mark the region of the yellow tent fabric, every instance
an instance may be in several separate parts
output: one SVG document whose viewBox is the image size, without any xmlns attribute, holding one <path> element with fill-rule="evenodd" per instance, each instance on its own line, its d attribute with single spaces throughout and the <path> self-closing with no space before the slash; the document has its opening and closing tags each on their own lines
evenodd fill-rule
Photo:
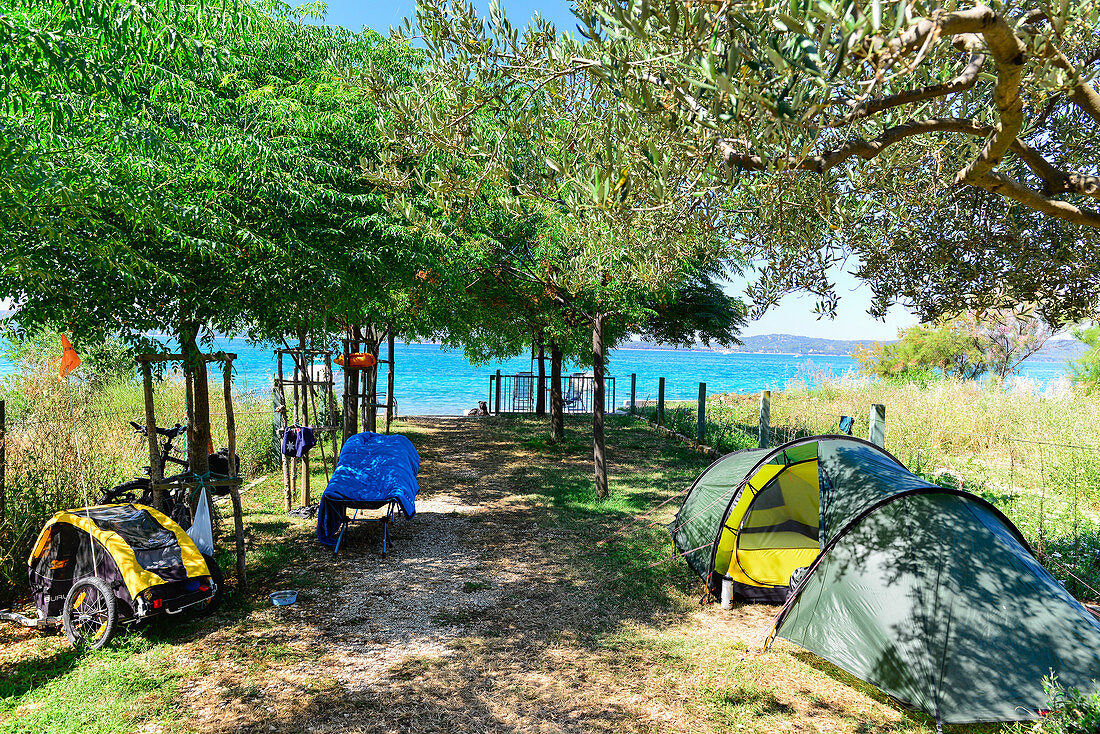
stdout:
<svg viewBox="0 0 1100 734">
<path fill-rule="evenodd" d="M 821 549 L 816 535 L 820 500 L 817 459 L 812 459 L 791 465 L 765 464 L 753 475 L 728 515 L 719 540 L 714 567 L 715 572 L 728 576 L 736 582 L 756 586 L 787 586 L 795 569 L 810 565 Z M 758 497 L 772 500 L 764 506 Z M 811 528 L 815 531 L 812 536 L 808 533 Z"/>
</svg>

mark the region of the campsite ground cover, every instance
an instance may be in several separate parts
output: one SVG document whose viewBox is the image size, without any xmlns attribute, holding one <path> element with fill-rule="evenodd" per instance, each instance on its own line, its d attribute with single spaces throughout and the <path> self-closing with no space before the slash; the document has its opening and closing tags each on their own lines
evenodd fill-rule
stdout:
<svg viewBox="0 0 1100 734">
<path fill-rule="evenodd" d="M 612 498 L 596 503 L 590 479 L 590 449 L 583 422 L 570 423 L 566 442 L 549 443 L 542 424 L 530 419 L 412 419 L 401 424 L 423 456 L 417 519 L 396 525 L 391 555 L 383 561 L 376 527 L 356 527 L 338 559 L 314 544 L 311 523 L 283 516 L 277 479 L 269 479 L 245 493 L 253 597 L 233 599 L 210 621 L 158 625 L 120 638 L 109 649 L 78 657 L 62 639 L 0 628 L 0 732 L 445 732 L 696 732 L 700 731 L 911 732 L 932 730 L 927 717 L 902 711 L 871 688 L 815 657 L 786 644 L 759 655 L 775 607 L 748 604 L 729 612 L 698 602 L 702 586 L 672 553 L 662 524 L 674 514 L 675 501 L 618 535 L 623 525 L 684 489 L 709 460 L 654 433 L 634 419 L 614 417 L 608 434 Z M 299 588 L 300 603 L 281 610 L 266 605 L 266 593 L 279 588 Z"/>
</svg>

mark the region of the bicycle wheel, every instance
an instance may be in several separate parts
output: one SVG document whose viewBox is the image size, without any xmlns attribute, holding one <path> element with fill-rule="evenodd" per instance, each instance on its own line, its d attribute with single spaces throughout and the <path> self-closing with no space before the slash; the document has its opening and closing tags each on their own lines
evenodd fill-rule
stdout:
<svg viewBox="0 0 1100 734">
<path fill-rule="evenodd" d="M 116 631 L 118 616 L 117 604 L 113 593 L 105 581 L 93 577 L 76 581 L 66 596 L 63 613 L 63 626 L 67 637 L 74 646 L 98 649 L 106 645 Z"/>
<path fill-rule="evenodd" d="M 150 489 L 150 481 L 146 478 L 141 478 L 118 485 L 105 491 L 103 495 L 99 500 L 99 504 L 145 503 L 145 499 Z"/>
</svg>

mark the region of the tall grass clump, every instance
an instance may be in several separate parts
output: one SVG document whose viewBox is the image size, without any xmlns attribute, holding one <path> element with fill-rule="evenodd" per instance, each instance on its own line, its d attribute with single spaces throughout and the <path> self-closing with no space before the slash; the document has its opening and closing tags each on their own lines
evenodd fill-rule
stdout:
<svg viewBox="0 0 1100 734">
<path fill-rule="evenodd" d="M 1027 732 L 1034 734 L 1094 734 L 1100 730 L 1100 693 L 1085 694 L 1075 689 L 1065 689 L 1054 676 L 1043 680 L 1049 703 L 1048 713 L 1037 723 L 1015 723 L 1007 730 L 1013 734 L 1023 734 Z"/>
<path fill-rule="evenodd" d="M 108 370 L 108 360 L 86 362 L 65 381 L 58 380 L 57 361 L 60 354 L 60 341 L 16 339 L 8 354 L 19 370 L 0 384 L 0 397 L 7 405 L 5 509 L 0 519 L 0 604 L 8 604 L 26 594 L 26 561 L 30 547 L 45 521 L 58 510 L 93 504 L 107 487 L 142 475 L 148 463 L 148 440 L 133 430 L 129 421 L 145 424 L 143 388 L 130 367 L 118 364 Z M 247 394 L 235 401 L 235 412 L 241 471 L 246 477 L 269 471 L 275 460 L 270 407 Z M 168 373 L 155 387 L 154 400 L 158 424 L 164 426 L 186 421 L 184 387 L 179 377 Z M 216 396 L 211 407 L 215 446 L 227 444 L 224 410 Z M 118 351 L 113 359 L 126 363 L 132 356 Z M 185 441 L 180 437 L 177 456 L 185 456 Z M 211 385 L 211 396 L 221 395 L 220 385 Z"/>
</svg>

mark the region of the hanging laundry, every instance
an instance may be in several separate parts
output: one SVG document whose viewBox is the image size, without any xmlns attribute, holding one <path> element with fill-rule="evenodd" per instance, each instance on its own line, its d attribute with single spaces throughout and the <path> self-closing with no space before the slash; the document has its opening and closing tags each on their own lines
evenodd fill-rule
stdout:
<svg viewBox="0 0 1100 734">
<path fill-rule="evenodd" d="M 285 430 L 282 441 L 282 453 L 287 456 L 300 458 L 307 454 L 308 452 L 315 444 L 314 432 L 312 427 L 304 426 L 291 426 Z"/>
</svg>

